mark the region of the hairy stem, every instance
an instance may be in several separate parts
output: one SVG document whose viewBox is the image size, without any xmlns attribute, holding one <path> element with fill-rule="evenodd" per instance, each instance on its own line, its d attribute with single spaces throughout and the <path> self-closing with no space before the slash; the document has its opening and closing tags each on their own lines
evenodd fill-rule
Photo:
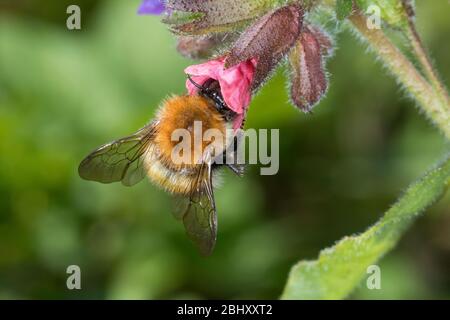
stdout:
<svg viewBox="0 0 450 320">
<path fill-rule="evenodd" d="M 422 41 L 418 32 L 417 33 L 416 25 L 414 20 L 415 14 L 414 9 L 412 5 L 410 0 L 402 0 L 402 4 L 408 18 L 408 28 L 406 34 L 409 40 L 414 51 L 414 53 L 420 64 L 426 76 L 430 82 L 433 87 L 438 93 L 441 96 L 442 100 L 448 104 L 449 100 L 448 93 L 445 87 L 440 80 Z"/>
<path fill-rule="evenodd" d="M 370 46 L 384 63 L 388 69 L 415 99 L 425 113 L 444 134 L 450 141 L 450 109 L 448 99 L 443 99 L 441 94 L 436 91 L 405 56 L 380 29 L 368 29 L 366 22 L 366 17 L 360 14 L 356 13 L 349 18 L 353 25 L 362 37 Z"/>
<path fill-rule="evenodd" d="M 445 87 L 440 80 L 427 53 L 419 34 L 417 31 L 414 21 L 413 15 L 408 14 L 408 25 L 407 36 L 410 41 L 415 54 L 426 76 L 437 93 L 445 104 L 449 105 L 449 98 L 448 93 Z M 407 2 L 404 0 L 402 5 L 407 6 Z M 408 7 L 405 7 L 405 10 L 408 10 Z"/>
</svg>

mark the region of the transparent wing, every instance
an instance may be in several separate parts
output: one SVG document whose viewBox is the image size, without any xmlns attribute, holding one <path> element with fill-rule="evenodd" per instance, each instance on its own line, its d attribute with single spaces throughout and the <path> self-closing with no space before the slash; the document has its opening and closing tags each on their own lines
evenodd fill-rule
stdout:
<svg viewBox="0 0 450 320">
<path fill-rule="evenodd" d="M 86 180 L 91 180 L 103 183 L 108 183 L 120 181 L 127 186 L 131 186 L 142 180 L 146 175 L 143 163 L 145 154 L 148 152 L 150 143 L 153 139 L 154 133 L 154 124 L 149 124 L 132 135 L 106 144 L 100 147 L 87 156 L 80 164 L 78 170 L 81 177 Z"/>
<path fill-rule="evenodd" d="M 198 248 L 203 255 L 210 255 L 214 248 L 216 242 L 217 232 L 217 216 L 214 196 L 212 183 L 211 164 L 203 163 L 198 173 L 195 190 L 191 193 L 190 197 L 183 202 L 179 201 L 176 216 L 183 221 L 186 231 L 188 235 Z"/>
</svg>

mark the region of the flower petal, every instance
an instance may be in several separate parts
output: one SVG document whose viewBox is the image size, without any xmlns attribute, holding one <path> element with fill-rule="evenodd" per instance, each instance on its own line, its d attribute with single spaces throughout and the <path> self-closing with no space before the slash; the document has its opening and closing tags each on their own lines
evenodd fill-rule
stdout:
<svg viewBox="0 0 450 320">
<path fill-rule="evenodd" d="M 199 84 L 202 84 L 209 79 L 213 79 L 219 82 L 224 100 L 230 109 L 239 114 L 244 113 L 251 100 L 251 85 L 256 65 L 256 60 L 252 59 L 238 64 L 227 69 L 224 68 L 224 58 L 222 57 L 218 59 L 209 61 L 205 63 L 191 66 L 185 69 L 185 73 L 191 75 L 192 79 Z M 199 90 L 187 79 L 186 86 L 189 94 L 194 94 Z"/>
<path fill-rule="evenodd" d="M 162 0 L 144 0 L 141 4 L 138 10 L 138 14 L 142 14 L 143 15 L 147 14 L 154 15 L 159 15 L 163 13 L 165 9 L 165 5 Z"/>
<path fill-rule="evenodd" d="M 246 114 L 244 113 L 242 114 L 238 114 L 234 120 L 233 123 L 233 130 L 235 130 L 235 131 L 242 128 L 243 124 L 243 123 L 245 119 Z"/>
</svg>

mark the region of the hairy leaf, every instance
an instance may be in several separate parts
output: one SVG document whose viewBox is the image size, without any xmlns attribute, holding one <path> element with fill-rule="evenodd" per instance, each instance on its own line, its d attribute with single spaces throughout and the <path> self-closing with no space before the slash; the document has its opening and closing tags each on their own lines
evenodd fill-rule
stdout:
<svg viewBox="0 0 450 320">
<path fill-rule="evenodd" d="M 302 261 L 293 267 L 282 295 L 282 299 L 342 299 L 349 295 L 366 274 L 368 266 L 372 265 L 393 248 L 405 231 L 418 216 L 427 208 L 439 199 L 444 193 L 450 181 L 450 158 L 447 158 L 440 166 L 430 171 L 421 179 L 408 188 L 401 198 L 376 224 L 360 235 L 356 236 L 345 237 L 332 247 L 322 251 L 316 261 Z"/>
<path fill-rule="evenodd" d="M 170 24 L 173 31 L 177 33 L 193 35 L 207 34 L 213 32 L 224 32 L 233 30 L 244 25 L 254 18 L 267 12 L 272 4 L 271 0 L 167 0 L 166 5 L 166 17 L 163 22 Z M 187 20 L 178 18 L 186 16 L 184 14 L 196 14 L 196 15 Z"/>
<path fill-rule="evenodd" d="M 353 0 L 336 0 L 336 16 L 338 20 L 343 20 L 349 16 L 351 14 L 353 5 Z"/>
</svg>

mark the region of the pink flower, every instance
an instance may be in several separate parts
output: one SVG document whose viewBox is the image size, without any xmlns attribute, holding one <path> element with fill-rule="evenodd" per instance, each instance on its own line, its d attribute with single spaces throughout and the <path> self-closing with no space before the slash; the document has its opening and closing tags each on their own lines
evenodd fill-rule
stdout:
<svg viewBox="0 0 450 320">
<path fill-rule="evenodd" d="M 245 113 L 251 100 L 251 87 L 256 66 L 256 60 L 253 59 L 242 62 L 232 67 L 225 69 L 224 65 L 225 61 L 225 56 L 202 64 L 189 66 L 185 69 L 185 73 L 190 75 L 193 81 L 201 85 L 210 79 L 218 80 L 220 86 L 222 95 L 225 102 L 230 109 L 238 114 L 233 124 L 234 129 L 240 128 L 245 117 Z M 199 89 L 188 80 L 186 80 L 186 87 L 190 95 L 196 94 Z"/>
</svg>

